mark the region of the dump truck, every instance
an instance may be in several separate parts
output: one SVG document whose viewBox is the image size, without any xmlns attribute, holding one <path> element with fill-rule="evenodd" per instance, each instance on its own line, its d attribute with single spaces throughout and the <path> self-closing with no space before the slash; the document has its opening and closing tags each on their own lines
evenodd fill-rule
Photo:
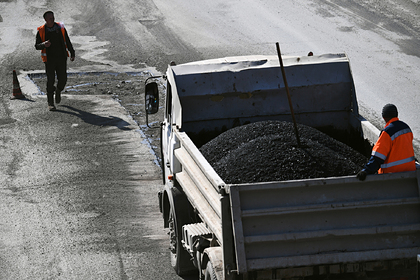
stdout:
<svg viewBox="0 0 420 280">
<path fill-rule="evenodd" d="M 164 188 L 159 193 L 159 205 L 165 227 L 169 228 L 171 262 L 178 275 L 196 273 L 200 279 L 308 279 L 320 277 L 354 277 L 358 279 L 379 275 L 380 279 L 415 276 L 416 257 L 420 250 L 420 228 L 419 171 L 367 176 L 366 181 L 359 181 L 355 175 L 351 176 L 237 184 L 228 184 L 224 182 L 200 152 L 199 147 L 222 132 L 237 126 L 258 121 L 273 120 L 292 121 L 291 110 L 296 122 L 316 128 L 363 152 L 370 149 L 381 132 L 359 114 L 357 98 L 349 60 L 345 53 L 298 57 L 258 56 L 227 57 L 169 66 L 164 77 L 166 81 L 164 111 L 161 126 L 161 151 Z M 146 84 L 146 113 L 151 114 L 158 112 L 159 102 L 158 82 L 151 79 Z M 282 77 L 281 63 L 287 78 L 287 84 Z"/>
</svg>

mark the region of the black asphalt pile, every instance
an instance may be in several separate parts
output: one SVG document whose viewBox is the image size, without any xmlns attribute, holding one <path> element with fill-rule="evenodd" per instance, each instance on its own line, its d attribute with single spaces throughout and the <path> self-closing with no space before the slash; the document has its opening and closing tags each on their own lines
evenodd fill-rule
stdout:
<svg viewBox="0 0 420 280">
<path fill-rule="evenodd" d="M 234 184 L 316 178 L 353 175 L 360 171 L 366 162 L 368 158 L 346 145 L 311 127 L 298 124 L 301 146 L 298 147 L 293 124 L 289 122 L 275 121 L 264 121 L 233 128 L 223 133 L 200 148 L 201 152 L 219 175 L 225 182 Z"/>
</svg>

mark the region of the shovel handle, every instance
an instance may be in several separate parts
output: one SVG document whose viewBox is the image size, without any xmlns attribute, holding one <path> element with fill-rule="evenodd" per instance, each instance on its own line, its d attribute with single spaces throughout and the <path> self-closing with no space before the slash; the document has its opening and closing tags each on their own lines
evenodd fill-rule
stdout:
<svg viewBox="0 0 420 280">
<path fill-rule="evenodd" d="M 279 58 L 280 65 L 284 83 L 287 94 L 289 105 L 293 121 L 294 125 L 294 128 L 298 146 L 300 147 L 301 146 L 300 139 L 299 135 L 296 121 L 292 104 L 288 85 L 287 81 L 284 67 L 281 55 L 279 43 L 277 41 L 276 45 L 277 49 L 277 53 Z"/>
</svg>

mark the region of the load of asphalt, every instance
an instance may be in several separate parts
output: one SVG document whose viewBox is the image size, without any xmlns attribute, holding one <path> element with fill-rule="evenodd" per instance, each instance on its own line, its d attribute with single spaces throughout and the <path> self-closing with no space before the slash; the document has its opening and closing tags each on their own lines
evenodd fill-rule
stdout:
<svg viewBox="0 0 420 280">
<path fill-rule="evenodd" d="M 367 160 L 365 156 L 348 146 L 317 130 L 308 126 L 298 124 L 298 131 L 301 145 L 298 145 L 293 123 L 281 121 L 263 121 L 233 128 L 221 134 L 201 147 L 200 151 L 224 181 L 231 184 L 279 181 L 289 180 L 343 176 L 357 174 L 363 167 Z"/>
</svg>

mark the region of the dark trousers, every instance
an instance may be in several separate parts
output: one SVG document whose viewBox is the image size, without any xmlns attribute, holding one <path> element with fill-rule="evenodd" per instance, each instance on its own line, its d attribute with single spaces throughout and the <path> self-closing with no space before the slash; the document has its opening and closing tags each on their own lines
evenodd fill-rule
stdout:
<svg viewBox="0 0 420 280">
<path fill-rule="evenodd" d="M 46 72 L 47 78 L 47 95 L 49 104 L 54 104 L 53 98 L 56 88 L 59 92 L 63 90 L 66 84 L 67 80 L 67 75 L 66 70 L 67 58 L 63 59 L 48 59 L 45 65 Z M 57 75 L 57 88 L 54 86 L 55 82 L 55 78 Z"/>
</svg>

